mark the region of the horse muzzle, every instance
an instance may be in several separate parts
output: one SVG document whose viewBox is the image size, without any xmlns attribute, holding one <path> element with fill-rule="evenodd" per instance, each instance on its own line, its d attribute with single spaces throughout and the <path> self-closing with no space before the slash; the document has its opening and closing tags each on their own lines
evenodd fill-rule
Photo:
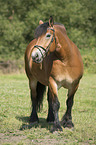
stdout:
<svg viewBox="0 0 96 145">
<path fill-rule="evenodd" d="M 41 63 L 43 60 L 42 52 L 38 49 L 34 50 L 36 49 L 34 48 L 31 55 L 33 62 L 37 63 Z"/>
</svg>

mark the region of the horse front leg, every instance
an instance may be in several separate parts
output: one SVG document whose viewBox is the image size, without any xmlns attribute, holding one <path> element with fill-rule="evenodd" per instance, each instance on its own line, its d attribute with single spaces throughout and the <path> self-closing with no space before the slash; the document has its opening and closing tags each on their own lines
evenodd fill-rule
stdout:
<svg viewBox="0 0 96 145">
<path fill-rule="evenodd" d="M 47 100 L 48 100 L 48 111 L 47 122 L 54 122 L 54 117 L 52 105 L 52 98 L 50 96 L 50 90 L 48 86 Z"/>
<path fill-rule="evenodd" d="M 63 131 L 61 126 L 59 120 L 58 112 L 60 107 L 60 104 L 57 97 L 57 85 L 53 78 L 50 78 L 49 81 L 49 90 L 50 88 L 49 94 L 49 98 L 50 102 L 53 102 L 51 103 L 52 105 L 54 117 L 54 124 L 52 130 L 51 128 L 51 132 L 58 131 Z"/>
<path fill-rule="evenodd" d="M 33 80 L 31 80 L 33 81 L 29 80 L 30 92 L 32 104 L 32 110 L 29 121 L 30 123 L 34 123 L 39 122 L 38 116 L 37 113 L 37 107 L 36 109 L 37 103 L 37 99 L 36 98 L 37 94 L 36 90 L 37 84 L 37 82 Z"/>
<path fill-rule="evenodd" d="M 78 87 L 78 84 L 74 89 L 68 90 L 68 97 L 66 102 L 67 108 L 67 109 L 63 117 L 62 118 L 61 123 L 65 129 L 65 127 L 71 128 L 75 126 L 74 125 L 72 121 L 72 114 L 71 116 L 72 112 L 72 108 L 74 101 L 74 96 L 76 91 Z"/>
</svg>

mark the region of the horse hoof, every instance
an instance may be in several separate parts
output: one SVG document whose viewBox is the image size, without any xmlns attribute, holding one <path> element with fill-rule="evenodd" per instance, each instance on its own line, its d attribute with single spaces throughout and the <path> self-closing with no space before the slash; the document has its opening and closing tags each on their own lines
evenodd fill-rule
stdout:
<svg viewBox="0 0 96 145">
<path fill-rule="evenodd" d="M 54 125 L 52 129 L 49 131 L 52 133 L 56 131 L 63 131 L 62 127 L 59 125 Z"/>
<path fill-rule="evenodd" d="M 34 122 L 30 122 L 29 125 L 32 125 L 40 123 L 38 122 L 40 121 L 36 121 Z"/>
<path fill-rule="evenodd" d="M 21 130 L 29 129 L 33 127 L 33 125 L 37 124 L 38 122 L 37 121 L 29 124 L 23 124 L 20 129 Z"/>
<path fill-rule="evenodd" d="M 69 121 L 62 121 L 61 123 L 65 129 L 66 127 L 69 128 L 73 128 L 74 126 L 74 125 L 71 120 L 67 120 Z"/>
<path fill-rule="evenodd" d="M 39 119 L 37 118 L 31 118 L 30 116 L 29 123 L 32 124 L 39 123 Z"/>
<path fill-rule="evenodd" d="M 45 120 L 49 123 L 53 123 L 54 121 L 54 119 L 50 119 L 48 118 Z"/>
</svg>

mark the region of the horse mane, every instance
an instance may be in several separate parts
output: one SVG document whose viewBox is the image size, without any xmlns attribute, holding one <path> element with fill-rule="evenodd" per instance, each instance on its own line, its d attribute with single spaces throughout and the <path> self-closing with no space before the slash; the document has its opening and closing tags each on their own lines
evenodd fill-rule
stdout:
<svg viewBox="0 0 96 145">
<path fill-rule="evenodd" d="M 46 22 L 38 26 L 35 30 L 35 38 L 37 38 L 41 36 L 41 35 L 46 33 L 47 31 L 48 26 L 49 28 L 49 22 Z M 54 25 L 58 25 L 65 26 L 63 24 L 55 22 Z"/>
</svg>

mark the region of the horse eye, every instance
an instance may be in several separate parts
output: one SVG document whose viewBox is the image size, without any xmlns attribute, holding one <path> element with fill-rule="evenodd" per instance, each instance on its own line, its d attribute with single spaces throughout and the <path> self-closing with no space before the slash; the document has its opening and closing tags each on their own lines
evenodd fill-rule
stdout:
<svg viewBox="0 0 96 145">
<path fill-rule="evenodd" d="M 46 37 L 46 38 L 50 38 L 51 34 L 47 34 Z"/>
</svg>

